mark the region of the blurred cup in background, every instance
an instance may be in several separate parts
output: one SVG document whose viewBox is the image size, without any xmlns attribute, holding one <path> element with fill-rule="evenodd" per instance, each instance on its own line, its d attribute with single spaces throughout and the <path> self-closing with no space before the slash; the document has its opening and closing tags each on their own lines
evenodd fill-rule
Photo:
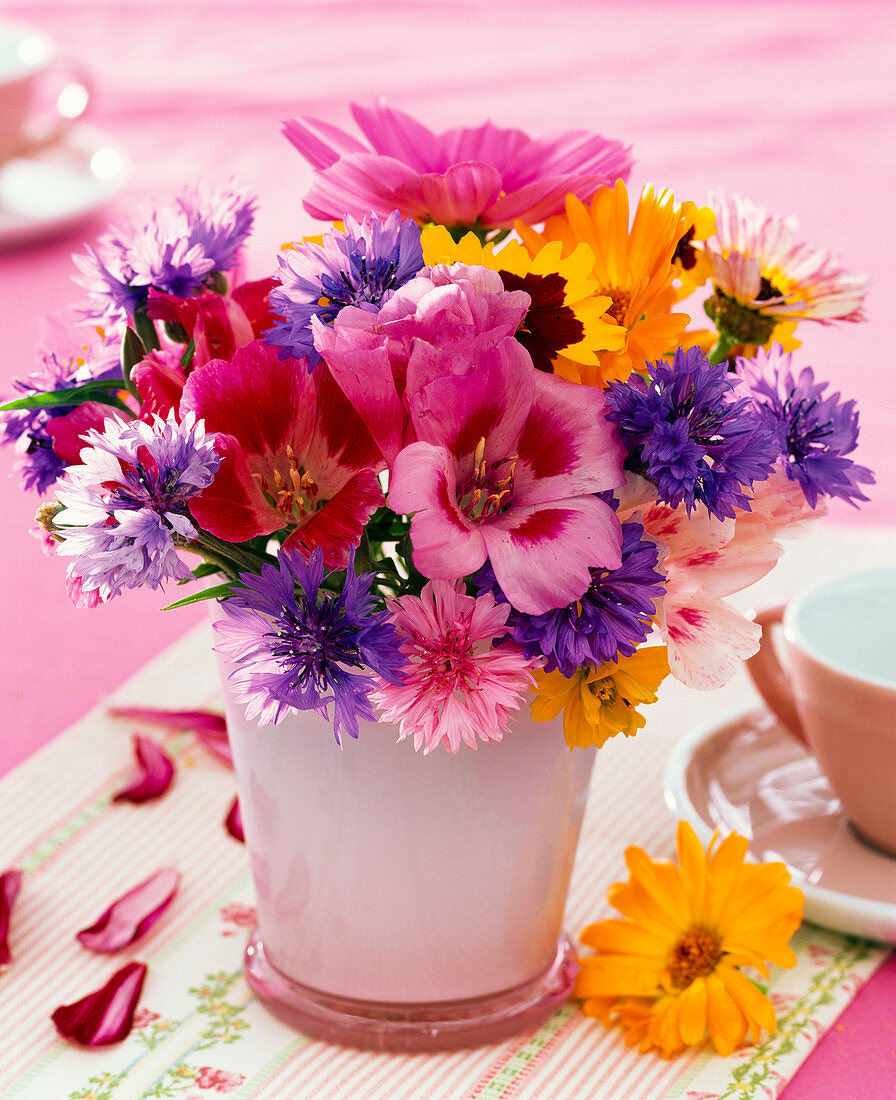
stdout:
<svg viewBox="0 0 896 1100">
<path fill-rule="evenodd" d="M 83 67 L 75 61 L 61 57 L 54 42 L 42 29 L 22 22 L 0 19 L 0 164 L 15 157 L 27 157 L 58 141 L 85 111 L 91 94 L 91 82 Z"/>
</svg>

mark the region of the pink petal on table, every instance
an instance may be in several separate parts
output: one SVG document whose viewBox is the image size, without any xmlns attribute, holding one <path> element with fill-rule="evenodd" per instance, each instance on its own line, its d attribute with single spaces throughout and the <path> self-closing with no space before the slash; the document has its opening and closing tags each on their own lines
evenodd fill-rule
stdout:
<svg viewBox="0 0 896 1100">
<path fill-rule="evenodd" d="M 8 964 L 12 958 L 8 943 L 12 909 L 21 884 L 23 873 L 18 870 L 8 870 L 0 874 L 0 966 Z"/>
<path fill-rule="evenodd" d="M 142 803 L 159 797 L 166 792 L 173 778 L 174 768 L 170 760 L 154 741 L 135 733 L 134 738 L 134 747 L 139 769 L 129 784 L 115 795 L 113 801 L 128 801 L 136 803 Z"/>
<path fill-rule="evenodd" d="M 109 712 L 115 716 L 155 723 L 171 729 L 193 732 L 201 745 L 224 763 L 232 766 L 232 754 L 227 736 L 226 718 L 220 713 L 201 710 L 185 710 L 181 711 L 138 707 L 112 707 Z"/>
<path fill-rule="evenodd" d="M 239 841 L 243 843 L 245 840 L 240 807 L 238 798 L 235 798 L 226 817 L 225 822 L 225 826 L 229 834 Z"/>
<path fill-rule="evenodd" d="M 115 973 L 105 986 L 74 1003 L 61 1006 L 53 1012 L 51 1019 L 62 1036 L 82 1045 L 91 1047 L 111 1044 L 123 1040 L 131 1032 L 134 1014 L 147 970 L 146 964 L 132 961 Z"/>
<path fill-rule="evenodd" d="M 77 938 L 84 947 L 99 952 L 114 952 L 132 944 L 149 930 L 163 914 L 173 899 L 180 882 L 180 874 L 176 869 L 170 867 L 161 869 L 116 900 L 98 919 L 94 924 L 78 933 Z"/>
</svg>

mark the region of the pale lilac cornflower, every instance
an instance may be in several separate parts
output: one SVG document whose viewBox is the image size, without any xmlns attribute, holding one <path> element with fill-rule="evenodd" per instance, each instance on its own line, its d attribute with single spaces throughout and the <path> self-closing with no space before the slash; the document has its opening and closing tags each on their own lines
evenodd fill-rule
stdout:
<svg viewBox="0 0 896 1100">
<path fill-rule="evenodd" d="M 323 550 L 318 546 L 306 561 L 298 551 L 280 550 L 277 564 L 264 564 L 259 573 L 240 573 L 240 586 L 220 605 L 225 617 L 214 624 L 219 641 L 215 648 L 235 664 L 228 678 L 238 701 L 246 706 L 246 717 L 263 725 L 277 724 L 290 712 L 314 710 L 326 718 L 329 702 L 334 704 L 334 735 L 340 747 L 342 730 L 357 739 L 360 719 L 377 720 L 368 697 L 376 685 L 372 672 L 389 682 L 400 682 L 403 660 L 396 631 L 386 611 L 378 610 L 370 591 L 373 574 L 355 574 L 352 552 L 343 583 L 332 572 L 325 577 Z"/>
<path fill-rule="evenodd" d="M 754 360 L 737 358 L 737 371 L 750 390 L 753 404 L 764 424 L 776 434 L 780 447 L 779 459 L 789 479 L 798 483 L 810 507 L 815 508 L 820 497 L 838 497 L 856 506 L 856 501 L 869 499 L 859 488 L 859 483 L 874 484 L 872 472 L 846 457 L 856 448 L 859 428 L 855 400 L 841 401 L 839 393 L 824 395 L 829 383 L 816 381 L 811 367 L 804 367 L 797 376 L 792 369 L 791 353 L 784 353 L 779 345 L 773 345 L 769 353 L 760 348 Z"/>
<path fill-rule="evenodd" d="M 195 540 L 199 534 L 188 512 L 188 501 L 212 483 L 221 461 L 202 423 L 189 413 L 180 424 L 171 413 L 166 421 L 156 416 L 151 423 L 107 418 L 103 431 L 91 430 L 86 433 L 81 465 L 70 467 L 61 481 L 57 499 L 64 509 L 53 521 L 60 538 L 58 554 L 72 558 L 68 576 L 79 579 L 81 594 L 97 591 L 104 602 L 124 590 L 145 585 L 155 589 L 166 580 L 187 580 L 192 574 L 178 556 L 175 542 Z"/>
<path fill-rule="evenodd" d="M 239 248 L 251 230 L 254 216 L 254 199 L 242 190 L 226 185 L 214 188 L 200 186 L 187 189 L 170 203 L 148 210 L 142 219 L 123 221 L 99 237 L 96 249 L 87 246 L 86 255 L 72 256 L 82 275 L 75 279 L 88 293 L 94 304 L 87 316 L 98 319 L 129 319 L 145 306 L 150 288 L 182 298 L 190 298 L 200 292 L 214 273 L 232 269 Z"/>
<path fill-rule="evenodd" d="M 370 213 L 359 222 L 346 214 L 344 231 L 334 230 L 323 235 L 321 244 L 300 242 L 282 252 L 279 258 L 279 285 L 269 295 L 270 308 L 281 320 L 265 334 L 265 342 L 280 348 L 280 357 L 307 358 L 309 370 L 322 358 L 314 345 L 311 322 L 313 316 L 329 326 L 344 307 L 351 306 L 374 313 L 424 267 L 419 227 L 411 220 L 403 220 L 396 210 L 384 219 Z"/>
<path fill-rule="evenodd" d="M 391 605 L 392 619 L 401 639 L 406 662 L 403 683 L 390 684 L 383 681 L 372 697 L 384 720 L 399 724 L 402 739 L 413 734 L 415 747 L 429 753 L 441 743 L 454 755 L 463 743 L 475 750 L 479 738 L 482 742 L 501 741 L 512 711 L 519 708 L 523 695 L 533 683 L 532 671 L 539 661 L 528 659 L 516 643 L 493 644 L 507 634 L 508 604 L 497 604 L 490 592 L 470 597 L 452 582 L 437 580 L 428 582 L 420 596 L 408 595 L 397 598 Z"/>
</svg>

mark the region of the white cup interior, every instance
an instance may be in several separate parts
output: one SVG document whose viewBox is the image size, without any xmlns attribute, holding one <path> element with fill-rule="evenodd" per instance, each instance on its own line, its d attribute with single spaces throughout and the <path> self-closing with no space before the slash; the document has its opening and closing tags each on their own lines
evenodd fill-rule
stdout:
<svg viewBox="0 0 896 1100">
<path fill-rule="evenodd" d="M 896 568 L 886 568 L 846 577 L 807 589 L 790 602 L 783 618 L 786 639 L 823 664 L 866 680 L 896 688 Z"/>
</svg>

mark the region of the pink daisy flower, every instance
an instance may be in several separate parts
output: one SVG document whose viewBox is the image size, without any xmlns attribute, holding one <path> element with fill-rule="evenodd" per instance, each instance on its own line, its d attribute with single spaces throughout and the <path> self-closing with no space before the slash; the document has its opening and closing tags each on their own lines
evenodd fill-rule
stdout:
<svg viewBox="0 0 896 1100">
<path fill-rule="evenodd" d="M 383 218 L 398 210 L 401 216 L 419 221 L 481 228 L 512 227 L 516 218 L 533 225 L 562 210 L 567 193 L 588 201 L 601 186 L 612 186 L 616 179 L 627 180 L 632 164 L 629 147 L 585 131 L 569 131 L 537 140 L 518 130 L 498 128 L 489 121 L 479 127 L 451 129 L 437 135 L 407 114 L 380 104 L 368 109 L 352 103 L 351 113 L 370 146 L 325 121 L 305 117 L 285 122 L 284 133 L 315 170 L 315 181 L 303 204 L 310 216 L 326 220 L 341 219 L 346 214 L 361 218 L 371 210 Z"/>
<path fill-rule="evenodd" d="M 867 281 L 865 274 L 849 272 L 827 251 L 797 239 L 796 219 L 772 215 L 737 195 L 728 196 L 716 191 L 709 198 L 716 215 L 717 233 L 707 243 L 707 251 L 714 268 L 713 280 L 723 295 L 775 321 L 811 319 L 826 323 L 833 321 L 865 321 L 862 305 Z"/>
<path fill-rule="evenodd" d="M 403 641 L 401 648 L 407 659 L 403 684 L 389 684 L 379 678 L 379 690 L 370 694 L 384 720 L 399 724 L 402 739 L 413 734 L 416 749 L 429 753 L 441 742 L 454 755 L 462 743 L 475 750 L 478 738 L 484 742 L 500 741 L 506 729 L 510 711 L 519 709 L 521 697 L 533 683 L 531 672 L 538 662 L 526 658 L 520 648 L 511 642 L 493 646 L 493 640 L 507 634 L 506 621 L 511 607 L 497 603 L 489 593 L 474 598 L 463 593 L 462 586 L 445 581 L 430 581 L 419 596 L 407 595 L 393 601 L 391 619 Z"/>
</svg>

